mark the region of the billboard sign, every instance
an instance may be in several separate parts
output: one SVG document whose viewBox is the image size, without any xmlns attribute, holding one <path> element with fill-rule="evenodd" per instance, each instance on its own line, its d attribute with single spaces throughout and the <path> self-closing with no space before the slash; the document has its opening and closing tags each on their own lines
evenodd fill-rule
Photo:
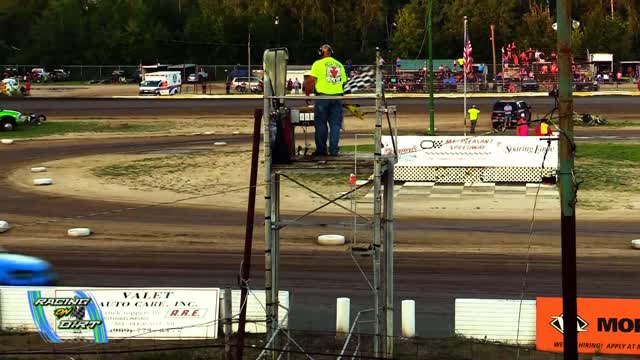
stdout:
<svg viewBox="0 0 640 360">
<path fill-rule="evenodd" d="M 158 288 L 100 288 L 86 289 L 64 288 L 52 288 L 48 289 L 25 289 L 27 301 L 34 325 L 46 341 L 56 343 L 74 339 L 91 339 L 98 343 L 106 343 L 111 339 L 134 338 L 172 339 L 197 339 L 217 337 L 220 290 L 216 288 L 199 289 L 195 288 L 172 289 Z"/>
<path fill-rule="evenodd" d="M 558 168 L 558 145 L 556 141 L 547 142 L 545 137 L 529 136 L 479 136 L 475 137 L 453 136 L 398 136 L 397 141 L 397 147 L 399 158 L 396 166 L 436 167 L 528 167 L 541 168 L 543 164 L 545 168 Z M 383 136 L 383 153 L 388 154 L 393 153 L 392 136 Z"/>
<path fill-rule="evenodd" d="M 577 309 L 578 349 L 580 353 L 621 354 L 640 354 L 640 299 L 612 299 L 590 298 L 577 298 Z M 562 298 L 538 297 L 536 303 L 536 349 L 543 351 L 552 351 L 559 352 L 563 351 L 563 341 L 564 323 L 562 315 Z"/>
</svg>

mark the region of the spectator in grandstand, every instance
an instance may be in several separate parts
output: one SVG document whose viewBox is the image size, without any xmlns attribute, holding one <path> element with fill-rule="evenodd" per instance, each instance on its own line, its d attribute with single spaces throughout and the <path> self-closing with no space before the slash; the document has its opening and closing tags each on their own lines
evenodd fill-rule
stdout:
<svg viewBox="0 0 640 360">
<path fill-rule="evenodd" d="M 540 57 L 541 53 L 538 49 L 536 49 L 534 55 L 534 57 L 536 61 L 540 61 Z"/>
<path fill-rule="evenodd" d="M 524 67 L 523 66 L 520 70 L 520 77 L 522 78 L 526 78 L 527 74 L 527 69 Z"/>
<path fill-rule="evenodd" d="M 550 60 L 552 61 L 556 61 L 557 59 L 557 55 L 555 51 L 552 51 L 551 55 L 550 56 Z"/>
<path fill-rule="evenodd" d="M 520 55 L 520 60 L 523 65 L 526 65 L 528 62 L 528 57 L 527 55 L 523 50 Z"/>
<path fill-rule="evenodd" d="M 544 64 L 541 68 L 541 74 L 548 74 L 549 70 L 549 68 L 547 64 Z"/>
<path fill-rule="evenodd" d="M 519 136 L 528 136 L 529 128 L 525 113 L 522 113 L 520 118 L 517 123 L 516 134 Z"/>
<path fill-rule="evenodd" d="M 551 73 L 553 74 L 557 74 L 558 70 L 557 64 L 554 61 L 551 65 Z"/>
<path fill-rule="evenodd" d="M 345 69 L 348 77 L 350 77 L 353 70 L 353 65 L 351 60 L 349 58 L 345 63 Z"/>
<path fill-rule="evenodd" d="M 398 56 L 395 63 L 396 67 L 396 72 L 400 72 L 401 66 L 401 60 Z"/>
</svg>

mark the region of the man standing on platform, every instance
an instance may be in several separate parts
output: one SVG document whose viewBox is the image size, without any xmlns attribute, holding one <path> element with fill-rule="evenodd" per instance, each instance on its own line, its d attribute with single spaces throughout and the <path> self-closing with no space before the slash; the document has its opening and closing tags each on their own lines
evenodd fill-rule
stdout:
<svg viewBox="0 0 640 360">
<path fill-rule="evenodd" d="M 312 66 L 311 73 L 307 80 L 305 88 L 305 95 L 309 96 L 313 92 L 322 97 L 341 96 L 344 94 L 343 85 L 348 81 L 344 67 L 340 62 L 333 58 L 333 52 L 332 47 L 326 44 L 320 47 L 318 51 L 321 59 L 314 62 Z M 315 139 L 316 149 L 312 155 L 317 156 L 327 155 L 327 139 L 329 136 L 329 155 L 336 156 L 339 154 L 339 141 L 343 118 L 343 103 L 341 99 L 319 99 L 315 101 L 314 109 Z"/>
</svg>

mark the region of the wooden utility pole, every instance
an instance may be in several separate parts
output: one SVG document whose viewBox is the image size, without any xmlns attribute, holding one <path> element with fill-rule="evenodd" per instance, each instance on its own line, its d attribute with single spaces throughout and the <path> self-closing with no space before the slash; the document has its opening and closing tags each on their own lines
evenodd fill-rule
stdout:
<svg viewBox="0 0 640 360">
<path fill-rule="evenodd" d="M 572 21 L 571 16 L 572 0 L 557 0 L 557 39 L 559 88 L 558 86 L 560 127 L 559 152 L 559 176 L 561 195 L 561 232 L 563 323 L 564 327 L 563 338 L 564 360 L 578 360 L 577 333 L 577 304 L 576 273 L 576 222 L 575 209 L 577 188 L 574 178 L 575 143 L 573 133 L 573 108 L 572 89 L 571 56 Z"/>
<path fill-rule="evenodd" d="M 240 309 L 239 322 L 236 347 L 236 360 L 243 360 L 244 343 L 248 293 L 248 282 L 250 278 L 252 245 L 255 211 L 255 204 L 260 141 L 261 133 L 261 122 L 263 114 L 263 109 L 256 109 L 254 113 L 254 131 L 253 136 L 249 195 L 247 208 L 244 249 L 241 271 L 240 286 L 241 290 Z"/>
</svg>

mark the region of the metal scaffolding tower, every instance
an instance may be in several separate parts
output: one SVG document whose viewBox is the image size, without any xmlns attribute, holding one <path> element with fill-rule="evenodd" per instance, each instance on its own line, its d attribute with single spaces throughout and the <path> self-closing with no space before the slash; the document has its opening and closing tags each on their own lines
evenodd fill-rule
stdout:
<svg viewBox="0 0 640 360">
<path fill-rule="evenodd" d="M 394 295 L 393 258 L 394 228 L 393 223 L 394 165 L 397 159 L 394 140 L 394 151 L 387 154 L 382 154 L 383 117 L 387 117 L 390 135 L 395 136 L 395 131 L 391 128 L 390 113 L 395 114 L 396 108 L 387 106 L 384 98 L 382 76 L 380 65 L 380 51 L 376 53 L 376 84 L 375 107 L 371 110 L 376 113 L 375 126 L 373 130 L 375 147 L 374 153 L 365 155 L 342 155 L 335 157 L 319 157 L 297 156 L 289 164 L 274 164 L 272 146 L 274 139 L 274 128 L 273 120 L 279 113 L 286 112 L 285 101 L 290 98 L 283 89 L 286 76 L 282 75 L 282 66 L 277 62 L 269 64 L 265 61 L 264 124 L 265 208 L 265 277 L 267 324 L 267 339 L 277 348 L 279 301 L 278 297 L 280 273 L 280 233 L 286 226 L 304 225 L 306 217 L 331 204 L 336 205 L 357 218 L 354 227 L 372 229 L 373 238 L 368 246 L 351 247 L 352 255 L 366 255 L 372 257 L 373 279 L 374 347 L 373 351 L 376 356 L 393 358 L 394 316 Z M 301 173 L 328 174 L 345 174 L 345 179 L 350 174 L 356 173 L 356 168 L 358 173 L 366 172 L 373 175 L 365 184 L 353 187 L 351 191 L 334 198 L 327 197 L 297 181 L 294 176 Z M 283 177 L 289 180 L 326 200 L 324 204 L 294 219 L 284 219 L 281 213 L 281 181 Z M 373 183 L 373 216 L 369 218 L 358 213 L 337 202 L 353 195 L 358 190 Z M 350 96 L 342 97 L 332 96 L 331 99 L 356 99 L 365 97 Z M 295 96 L 296 99 L 318 99 L 327 98 L 321 96 L 305 97 Z M 269 51 L 276 51 L 275 55 L 277 59 L 279 49 L 265 51 L 265 60 Z"/>
</svg>

